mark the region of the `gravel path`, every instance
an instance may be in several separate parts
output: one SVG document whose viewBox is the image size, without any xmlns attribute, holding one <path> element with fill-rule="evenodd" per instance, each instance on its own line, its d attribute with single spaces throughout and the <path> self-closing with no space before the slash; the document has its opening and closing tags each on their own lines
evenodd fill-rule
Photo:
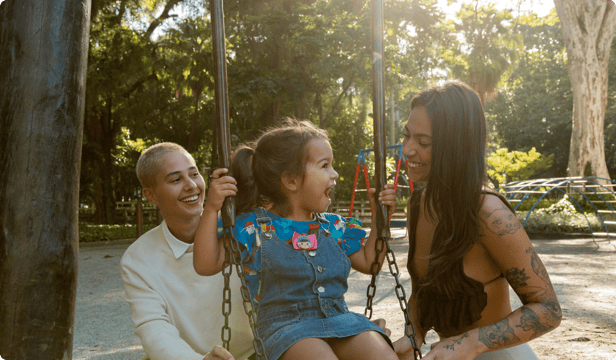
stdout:
<svg viewBox="0 0 616 360">
<path fill-rule="evenodd" d="M 563 322 L 559 328 L 545 336 L 529 343 L 541 359 L 555 360 L 566 359 L 583 359 L 616 360 L 616 354 L 616 269 L 616 239 L 611 244 L 603 240 L 595 244 L 591 239 L 569 239 L 565 240 L 533 240 L 534 246 L 548 269 L 563 309 Z M 131 241 L 122 241 L 109 243 L 81 245 L 79 259 L 79 274 L 75 320 L 73 360 L 139 360 L 144 355 L 139 340 L 134 334 L 128 305 L 124 302 L 124 292 L 119 271 L 120 258 Z M 376 294 L 373 303 L 373 318 L 386 318 L 394 340 L 402 336 L 404 319 L 394 292 L 395 281 L 389 273 L 389 268 L 385 265 L 378 279 Z M 350 309 L 363 314 L 366 303 L 366 289 L 371 277 L 352 270 L 349 280 L 349 291 L 346 297 Z M 409 296 L 411 285 L 406 266 L 408 246 L 406 239 L 390 241 L 398 263 L 401 283 Z M 512 304 L 514 308 L 520 306 L 517 296 L 512 292 Z M 391 232 L 394 238 L 404 236 L 404 231 L 396 230 Z M 431 342 L 437 339 L 435 332 L 430 332 L 426 341 Z M 423 353 L 427 352 L 429 346 L 424 346 Z"/>
<path fill-rule="evenodd" d="M 139 339 L 134 333 L 134 327 L 130 319 L 130 310 L 128 305 L 124 300 L 124 290 L 120 274 L 120 259 L 126 249 L 133 241 L 113 241 L 115 242 L 80 245 L 79 269 L 75 318 L 73 348 L 73 360 L 80 360 L 92 359 L 101 360 L 139 360 L 144 355 Z"/>
</svg>

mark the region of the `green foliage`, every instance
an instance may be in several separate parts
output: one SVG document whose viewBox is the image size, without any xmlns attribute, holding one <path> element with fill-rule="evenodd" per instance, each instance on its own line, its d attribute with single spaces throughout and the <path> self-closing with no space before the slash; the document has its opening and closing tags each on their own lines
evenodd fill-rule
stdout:
<svg viewBox="0 0 616 360">
<path fill-rule="evenodd" d="M 209 14 L 203 3 L 195 0 L 93 0 L 80 187 L 80 200 L 97 208 L 97 223 L 114 223 L 114 202 L 139 197 L 139 185 L 133 171 L 136 160 L 142 148 L 159 141 L 172 141 L 183 145 L 192 153 L 201 169 L 217 167 L 214 113 L 214 74 Z M 388 137 L 388 144 L 400 143 L 404 120 L 408 115 L 410 98 L 420 90 L 448 78 L 463 78 L 488 97 L 499 96 L 486 104 L 486 115 L 496 143 L 513 151 L 507 155 L 493 154 L 493 176 L 517 178 L 565 176 L 571 130 L 572 101 L 562 34 L 556 13 L 540 18 L 532 14 L 514 18 L 511 11 L 502 11 L 492 6 L 464 6 L 456 19 L 448 22 L 435 0 L 393 0 L 385 2 L 385 50 L 387 119 L 404 119 L 393 125 L 397 135 Z M 373 147 L 371 81 L 370 2 L 354 0 L 262 1 L 237 0 L 224 5 L 232 146 L 255 139 L 264 128 L 288 116 L 309 120 L 329 131 L 335 156 L 335 166 L 340 175 L 336 191 L 338 199 L 349 199 L 358 150 Z M 616 105 L 610 100 L 606 117 L 606 159 L 611 173 L 616 171 Z M 610 77 L 616 77 L 616 59 L 610 59 Z M 616 98 L 616 80 L 611 82 L 609 99 Z M 388 174 L 394 174 L 394 165 L 388 162 Z M 536 159 L 530 155 L 540 153 L 546 155 Z"/>
<path fill-rule="evenodd" d="M 526 222 L 525 227 L 526 231 L 547 232 L 561 232 L 570 233 L 574 232 L 585 233 L 591 233 L 590 225 L 594 231 L 601 229 L 601 222 L 599 217 L 594 213 L 584 213 L 578 212 L 572 202 L 566 196 L 556 203 L 552 204 L 550 207 L 534 210 Z M 524 211 L 515 213 L 522 224 L 524 222 L 528 212 Z"/>
<path fill-rule="evenodd" d="M 538 153 L 534 147 L 529 152 L 513 151 L 509 152 L 506 148 L 499 148 L 492 155 L 488 156 L 486 160 L 488 167 L 488 174 L 495 179 L 501 184 L 507 183 L 513 181 L 526 180 L 531 179 L 533 175 L 552 166 L 554 155 L 546 157 Z"/>
<path fill-rule="evenodd" d="M 554 214 L 559 213 L 565 216 L 571 216 L 577 213 L 577 211 L 574 205 L 571 201 L 568 196 L 565 195 L 562 199 L 548 207 L 537 210 L 537 213 L 546 214 Z"/>
<path fill-rule="evenodd" d="M 80 223 L 79 228 L 79 242 L 85 242 L 108 241 L 112 240 L 135 239 L 136 237 L 136 225 L 131 224 L 115 225 L 93 225 Z M 143 228 L 144 233 L 155 227 L 157 225 L 144 225 Z"/>
<path fill-rule="evenodd" d="M 513 150 L 527 152 L 534 148 L 546 157 L 553 156 L 553 167 L 535 175 L 542 177 L 562 177 L 566 175 L 571 133 L 572 105 L 572 97 L 571 86 L 567 70 L 564 41 L 561 28 L 556 13 L 553 12 L 543 19 L 533 14 L 521 17 L 518 21 L 517 31 L 522 34 L 524 41 L 524 49 L 520 53 L 518 66 L 499 89 L 499 96 L 493 101 L 486 104 L 486 113 L 489 123 L 493 125 L 501 146 Z"/>
<path fill-rule="evenodd" d="M 512 14 L 507 10 L 497 10 L 494 5 L 480 6 L 465 4 L 457 14 L 458 20 L 454 26 L 464 40 L 459 49 L 454 52 L 451 57 L 451 68 L 453 77 L 462 79 L 477 91 L 482 102 L 492 99 L 501 79 L 506 79 L 516 67 L 518 62 L 518 53 L 522 46 L 522 36 L 512 31 Z"/>
<path fill-rule="evenodd" d="M 144 145 L 160 141 L 172 141 L 185 146 L 203 168 L 216 168 L 213 73 L 211 27 L 207 10 L 190 12 L 174 18 L 169 10 L 177 11 L 178 7 L 197 2 L 186 0 L 95 0 L 90 41 L 82 187 L 81 201 L 94 204 L 98 212 L 107 207 L 106 213 L 98 217 L 98 222 L 113 222 L 112 204 L 117 200 L 138 196 L 138 184 L 131 171 L 139 149 L 129 142 L 140 138 Z M 235 144 L 252 140 L 266 127 L 287 116 L 310 120 L 330 132 L 340 179 L 338 189 L 339 197 L 349 197 L 358 150 L 372 147 L 371 108 L 371 74 L 370 3 L 349 0 L 261 1 L 238 0 L 224 4 L 231 133 Z M 387 77 L 394 99 L 405 112 L 408 107 L 408 96 L 434 81 L 430 75 L 436 67 L 443 65 L 440 55 L 441 49 L 450 47 L 456 37 L 438 24 L 445 18 L 434 0 L 396 0 L 385 3 L 385 45 Z"/>
<path fill-rule="evenodd" d="M 139 189 L 140 185 L 139 181 L 135 174 L 136 164 L 140 154 L 144 150 L 149 146 L 153 145 L 154 142 L 138 138 L 132 141 L 130 129 L 122 127 L 118 133 L 115 142 L 118 145 L 112 150 L 113 163 L 116 170 L 115 179 L 117 182 L 114 188 L 116 196 L 119 200 L 129 200 L 136 197 L 135 189 Z"/>
</svg>

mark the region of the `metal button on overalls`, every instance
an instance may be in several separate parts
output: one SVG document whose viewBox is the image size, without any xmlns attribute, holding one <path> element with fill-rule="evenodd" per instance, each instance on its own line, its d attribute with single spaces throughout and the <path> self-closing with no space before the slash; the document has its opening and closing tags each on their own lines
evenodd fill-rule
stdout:
<svg viewBox="0 0 616 360">
<path fill-rule="evenodd" d="M 309 254 L 308 255 L 312 257 L 316 256 L 316 252 L 315 251 L 311 251 L 307 253 Z"/>
<path fill-rule="evenodd" d="M 317 268 L 317 270 L 319 273 L 323 273 L 324 269 L 320 264 Z"/>
</svg>

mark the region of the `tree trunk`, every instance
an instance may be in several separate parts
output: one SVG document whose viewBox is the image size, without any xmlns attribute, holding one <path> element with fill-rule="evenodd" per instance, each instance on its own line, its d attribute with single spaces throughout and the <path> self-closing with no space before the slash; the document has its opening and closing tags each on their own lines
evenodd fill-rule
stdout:
<svg viewBox="0 0 616 360">
<path fill-rule="evenodd" d="M 0 275 L 0 355 L 6 359 L 44 360 L 71 359 L 77 278 L 78 235 L 78 194 L 83 122 L 90 8 L 90 0 L 8 0 L 0 3 Z"/>
<path fill-rule="evenodd" d="M 605 157 L 604 142 L 604 120 L 607 101 L 608 79 L 608 63 L 611 45 L 616 27 L 616 9 L 614 3 L 610 0 L 555 0 L 556 10 L 562 25 L 567 53 L 569 74 L 571 79 L 573 98 L 573 117 L 571 142 L 568 167 L 569 176 L 596 176 L 602 178 L 609 178 Z"/>
<path fill-rule="evenodd" d="M 100 111 L 92 110 L 93 114 L 86 115 L 85 128 L 85 133 L 89 144 L 93 147 L 93 152 L 97 155 L 93 158 L 84 158 L 84 161 L 91 163 L 96 175 L 94 179 L 94 186 L 96 190 L 94 195 L 95 207 L 95 216 L 97 224 L 115 224 L 115 215 L 116 201 L 114 193 L 114 169 L 112 152 L 115 146 L 115 137 L 120 128 L 117 122 L 113 122 L 113 115 L 111 103 L 112 99 L 108 97 L 106 107 Z"/>
</svg>

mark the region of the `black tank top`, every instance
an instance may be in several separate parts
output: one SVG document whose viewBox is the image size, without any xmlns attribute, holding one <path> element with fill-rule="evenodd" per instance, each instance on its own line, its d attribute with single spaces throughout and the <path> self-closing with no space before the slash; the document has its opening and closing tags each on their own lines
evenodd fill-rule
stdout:
<svg viewBox="0 0 616 360">
<path fill-rule="evenodd" d="M 445 332 L 450 333 L 456 330 L 469 326 L 481 318 L 481 313 L 487 304 L 487 295 L 484 290 L 484 286 L 502 277 L 503 274 L 485 284 L 480 282 L 465 275 L 461 260 L 458 271 L 462 274 L 462 279 L 451 298 L 433 286 L 423 286 L 416 294 L 417 311 L 422 329 L 426 331 L 432 329 L 438 333 Z M 411 264 L 415 249 L 415 240 L 422 189 L 418 189 L 411 195 L 410 203 L 408 228 L 409 240 L 409 248 L 407 268 L 410 274 L 422 285 L 421 280 L 414 274 Z M 497 196 L 514 212 L 511 206 L 501 194 L 487 189 L 484 193 Z"/>
</svg>

